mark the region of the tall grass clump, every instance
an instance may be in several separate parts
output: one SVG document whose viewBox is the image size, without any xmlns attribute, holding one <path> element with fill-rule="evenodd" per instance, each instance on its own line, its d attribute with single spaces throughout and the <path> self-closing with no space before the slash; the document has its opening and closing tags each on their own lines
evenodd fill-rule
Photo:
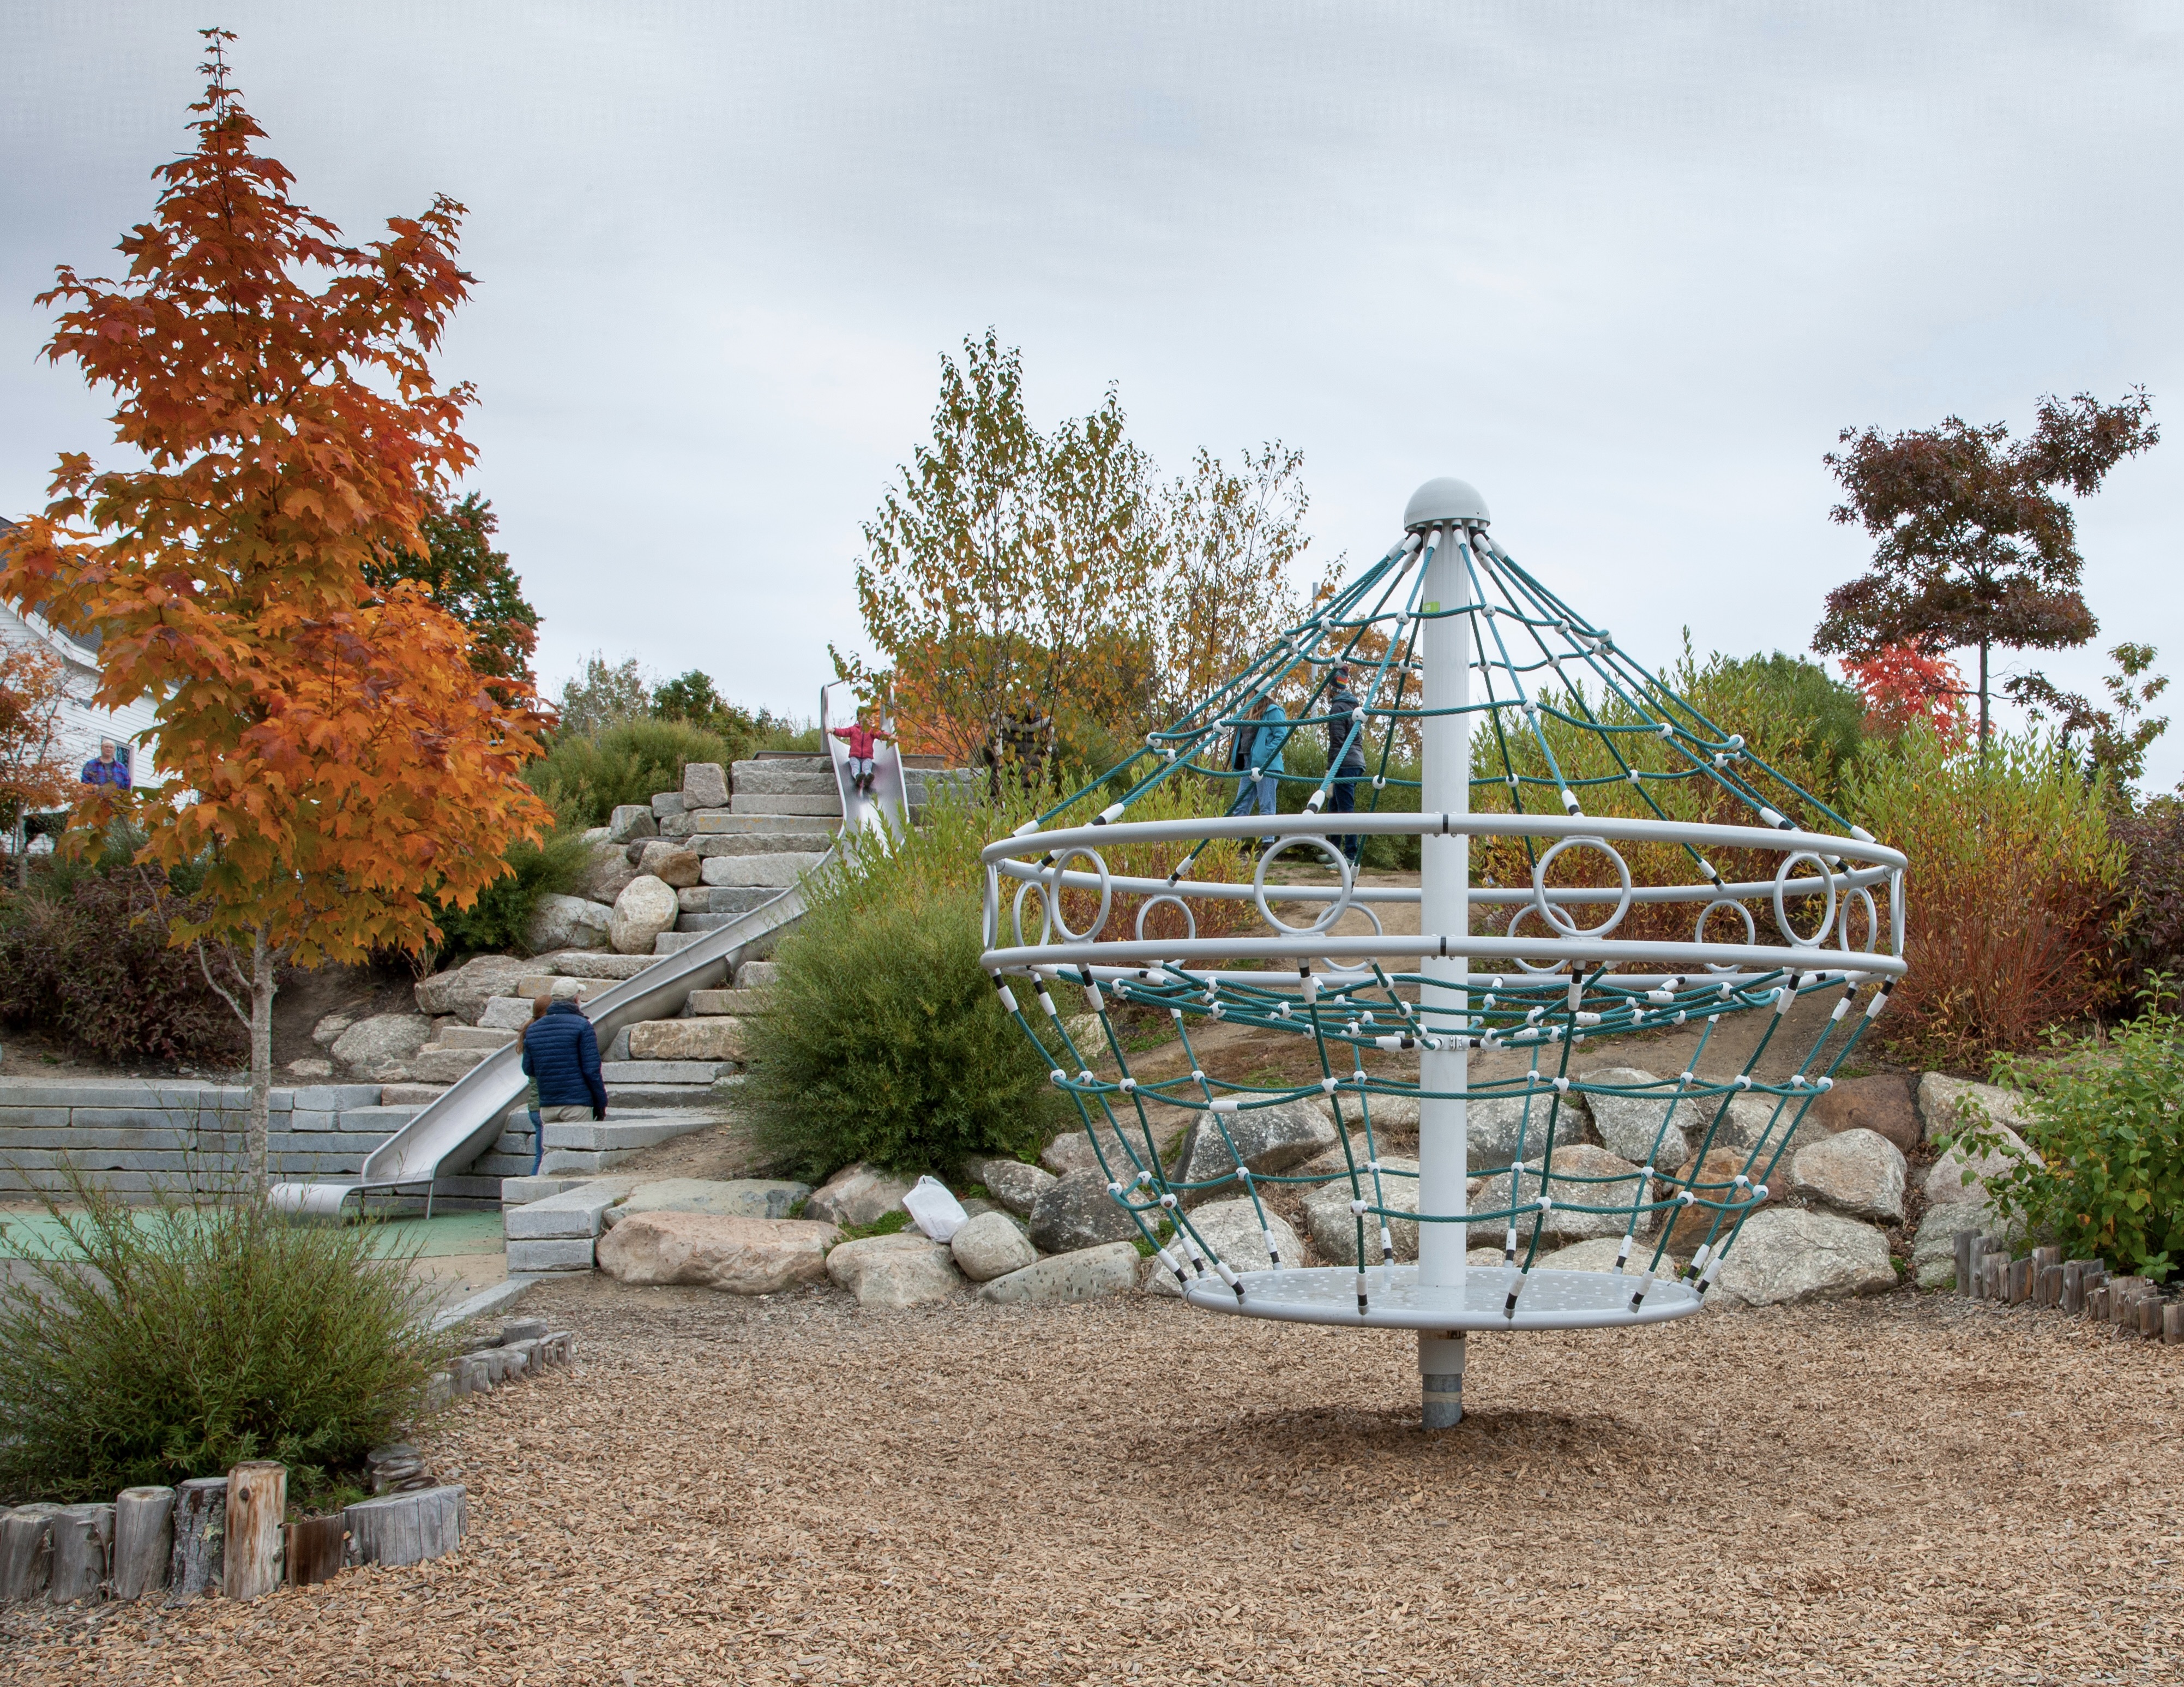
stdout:
<svg viewBox="0 0 2184 1687">
<path fill-rule="evenodd" d="M 1848 794 L 1864 826 L 1910 858 L 1905 902 L 1908 971 L 1877 1028 L 1902 1059 L 1983 1073 L 1996 1053 L 2032 1048 L 2049 1027 L 2085 1019 L 2113 1004 L 2118 987 L 2114 952 L 2122 931 L 2126 853 L 2111 831 L 2104 781 L 2086 779 L 2081 768 L 2053 738 L 1999 734 L 1985 753 L 1947 746 L 1922 723 L 1908 731 L 1893 754 L 1862 759 Z"/>
<path fill-rule="evenodd" d="M 1033 797 L 1011 791 L 1000 802 L 943 797 L 928 807 L 923 824 L 886 849 L 864 843 L 807 881 L 808 912 L 777 951 L 782 971 L 742 1090 L 749 1114 L 777 1156 L 815 1176 L 862 1159 L 899 1171 L 953 1172 L 967 1154 L 1029 1154 L 1077 1116 L 1047 1078 L 1053 1064 L 1027 1042 L 979 964 L 984 876 L 978 852 L 1040 811 Z M 1163 876 L 1183 856 L 1189 844 L 1111 846 L 1106 854 L 1113 872 Z M 1217 796 L 1179 783 L 1141 799 L 1133 819 L 1221 812 Z M 1193 872 L 1228 882 L 1249 876 L 1240 851 L 1224 843 L 1201 851 Z M 1065 918 L 1082 930 L 1097 907 L 1094 893 L 1070 891 L 1064 896 Z M 1138 901 L 1117 896 L 1105 930 L 1112 937 L 1129 934 Z M 1180 936 L 1181 919 L 1167 906 L 1147 917 L 1147 935 Z M 1240 925 L 1245 918 L 1199 910 L 1200 933 Z M 1059 986 L 1054 992 L 1063 1013 L 1081 1008 L 1078 992 Z M 1037 941 L 1037 893 L 1026 899 L 1026 936 Z M 1002 942 L 1014 943 L 1005 888 Z M 1074 811 L 1052 824 L 1075 824 Z"/>
<path fill-rule="evenodd" d="M 222 1205 L 209 1198 L 134 1209 L 69 1172 L 67 1198 L 78 1212 L 47 1204 L 60 1228 L 49 1249 L 21 1248 L 14 1281 L 0 1287 L 0 1490 L 15 1500 L 108 1500 L 121 1488 L 221 1474 L 240 1460 L 271 1457 L 290 1466 L 292 1490 L 306 1500 L 339 1488 L 373 1445 L 385 1442 L 421 1409 L 426 1378 L 446 1358 L 451 1343 L 432 1332 L 430 1288 L 406 1272 L 407 1259 L 381 1254 L 376 1227 L 292 1225 L 254 1199 Z"/>
</svg>

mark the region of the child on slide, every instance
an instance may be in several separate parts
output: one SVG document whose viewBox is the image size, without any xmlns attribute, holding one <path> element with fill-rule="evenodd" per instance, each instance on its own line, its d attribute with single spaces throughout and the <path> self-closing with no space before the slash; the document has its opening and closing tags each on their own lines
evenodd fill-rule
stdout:
<svg viewBox="0 0 2184 1687">
<path fill-rule="evenodd" d="M 868 797 L 872 795 L 875 774 L 874 747 L 878 741 L 894 741 L 893 735 L 883 729 L 866 725 L 871 712 L 861 712 L 851 726 L 833 729 L 833 735 L 847 741 L 849 747 L 848 764 L 855 788 Z"/>
</svg>

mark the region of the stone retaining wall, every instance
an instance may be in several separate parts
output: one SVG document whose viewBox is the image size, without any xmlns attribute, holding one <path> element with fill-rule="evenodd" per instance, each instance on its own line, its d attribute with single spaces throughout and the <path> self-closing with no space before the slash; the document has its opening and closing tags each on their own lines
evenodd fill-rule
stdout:
<svg viewBox="0 0 2184 1687">
<path fill-rule="evenodd" d="M 128 1198 L 220 1185 L 242 1165 L 249 1097 L 245 1086 L 169 1080 L 109 1080 L 75 1082 L 0 1078 L 0 1197 L 65 1188 L 61 1167 L 71 1165 L 95 1185 Z M 295 1180 L 356 1175 L 366 1156 L 420 1110 L 415 1106 L 383 1106 L 376 1083 L 275 1088 L 270 1094 L 270 1154 L 274 1177 Z M 499 1177 L 465 1174 L 441 1178 L 434 1189 L 435 1202 L 465 1206 L 498 1206 Z"/>
</svg>

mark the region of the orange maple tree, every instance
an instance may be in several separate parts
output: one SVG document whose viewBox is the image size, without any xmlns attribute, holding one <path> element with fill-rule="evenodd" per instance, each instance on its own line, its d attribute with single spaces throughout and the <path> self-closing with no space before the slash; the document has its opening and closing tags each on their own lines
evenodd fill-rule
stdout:
<svg viewBox="0 0 2184 1687">
<path fill-rule="evenodd" d="M 27 818 L 33 813 L 64 807 L 75 782 L 59 740 L 59 710 L 67 695 L 64 664 L 49 651 L 31 645 L 0 646 L 0 805 L 11 830 L 19 885 L 27 881 Z"/>
<path fill-rule="evenodd" d="M 421 949 L 436 939 L 435 906 L 467 907 L 499 875 L 510 841 L 539 835 L 551 818 L 518 777 L 538 748 L 538 706 L 526 681 L 475 673 L 469 631 L 413 583 L 373 589 L 365 565 L 394 550 L 425 553 L 419 522 L 429 497 L 473 461 L 460 427 L 472 389 L 437 383 L 428 360 L 472 280 L 455 261 L 461 205 L 441 196 L 419 217 L 390 219 L 387 238 L 359 245 L 289 197 L 290 172 L 253 148 L 265 136 L 228 82 L 224 31 L 209 31 L 208 88 L 192 110 L 195 149 L 160 167 L 155 213 L 120 241 L 126 279 L 82 278 L 64 265 L 41 302 L 64 306 L 46 352 L 116 394 L 115 437 L 143 466 L 100 472 L 86 454 L 63 454 L 45 516 L 27 521 L 0 567 L 0 593 L 40 604 L 56 624 L 102 632 L 100 703 L 156 698 L 159 788 L 137 793 L 131 818 L 148 832 L 145 863 L 208 863 L 202 911 L 175 929 L 251 1031 L 250 1171 L 265 1186 L 272 1008 L 278 964 L 359 960 L 376 948 Z M 79 804 L 75 826 L 97 829 L 109 817 L 103 798 Z"/>
</svg>

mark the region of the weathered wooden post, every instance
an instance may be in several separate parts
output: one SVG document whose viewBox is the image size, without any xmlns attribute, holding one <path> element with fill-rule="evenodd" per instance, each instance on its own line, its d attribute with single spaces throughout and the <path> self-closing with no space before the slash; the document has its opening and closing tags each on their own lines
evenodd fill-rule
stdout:
<svg viewBox="0 0 2184 1687">
<path fill-rule="evenodd" d="M 2164 1344 L 2184 1344 L 2184 1302 L 2170 1302 L 2164 1306 L 2162 1316 L 2162 1339 Z"/>
<path fill-rule="evenodd" d="M 21 1601 L 39 1598 L 44 1594 L 51 1578 L 53 1521 L 61 1508 L 51 1504 L 32 1504 L 16 1508 L 0 1521 L 0 1600 Z"/>
<path fill-rule="evenodd" d="M 1977 1231 L 1960 1230 L 1952 1234 L 1955 1268 L 1953 1290 L 1958 1296 L 1969 1298 L 1974 1292 L 1971 1279 L 1973 1263 L 1976 1254 Z"/>
<path fill-rule="evenodd" d="M 331 1579 L 344 1567 L 348 1532 L 343 1514 L 306 1517 L 287 1526 L 284 1545 L 286 1576 L 290 1585 L 304 1586 Z"/>
<path fill-rule="evenodd" d="M 460 1543 L 466 1522 L 466 1490 L 458 1484 L 388 1494 L 348 1506 L 343 1517 L 354 1541 L 355 1561 L 396 1566 L 421 1562 L 454 1550 Z"/>
<path fill-rule="evenodd" d="M 115 1508 L 110 1502 L 64 1505 L 53 1519 L 53 1561 L 48 1597 L 54 1603 L 73 1603 L 101 1599 L 107 1592 Z"/>
<path fill-rule="evenodd" d="M 286 1509 L 286 1467 L 276 1461 L 249 1461 L 237 1465 L 229 1472 L 223 1590 L 226 1598 L 240 1601 L 256 1599 L 278 1588 L 282 1578 L 282 1527 Z"/>
<path fill-rule="evenodd" d="M 170 1577 L 170 1600 L 180 1603 L 208 1593 L 222 1583 L 227 1479 L 224 1477 L 187 1479 L 178 1486 L 172 1517 L 173 1547 Z"/>
<path fill-rule="evenodd" d="M 171 1570 L 175 1490 L 166 1487 L 147 1486 L 125 1489 L 116 1497 L 112 1576 L 114 1598 L 132 1600 L 166 1586 Z"/>
</svg>

